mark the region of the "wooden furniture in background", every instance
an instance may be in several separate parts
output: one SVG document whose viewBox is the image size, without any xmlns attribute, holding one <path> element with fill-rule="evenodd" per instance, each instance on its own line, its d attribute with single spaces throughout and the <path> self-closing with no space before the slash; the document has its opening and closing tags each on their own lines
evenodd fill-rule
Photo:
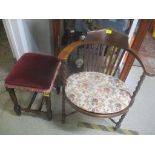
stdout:
<svg viewBox="0 0 155 155">
<path fill-rule="evenodd" d="M 138 53 L 141 46 L 146 34 L 151 23 L 151 20 L 141 20 L 140 27 L 139 25 L 138 31 L 135 37 L 131 46 L 131 48 L 136 50 Z M 122 72 L 120 76 L 120 79 L 124 81 L 125 81 L 133 64 L 134 60 L 134 57 L 132 55 L 128 55 L 126 59 L 126 61 Z"/>
</svg>

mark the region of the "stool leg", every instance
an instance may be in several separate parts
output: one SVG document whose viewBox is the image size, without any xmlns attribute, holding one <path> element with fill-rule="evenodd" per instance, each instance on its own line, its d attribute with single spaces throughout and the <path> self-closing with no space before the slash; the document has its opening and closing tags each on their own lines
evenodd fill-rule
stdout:
<svg viewBox="0 0 155 155">
<path fill-rule="evenodd" d="M 14 110 L 18 116 L 21 115 L 21 108 L 18 104 L 17 98 L 15 92 L 13 88 L 7 88 L 7 92 L 8 91 L 14 105 Z"/>
<path fill-rule="evenodd" d="M 39 108 L 38 107 L 38 111 L 41 111 L 42 110 L 43 102 L 44 104 L 44 99 L 45 99 L 43 95 Z"/>
<path fill-rule="evenodd" d="M 30 108 L 31 109 L 33 102 L 34 104 L 34 101 L 37 95 L 37 93 L 36 91 L 33 95 L 31 100 L 27 108 L 30 112 Z"/>
<path fill-rule="evenodd" d="M 46 97 L 48 96 L 44 96 L 46 105 L 47 112 L 47 116 L 48 120 L 52 120 L 52 115 L 51 104 L 51 100 L 50 96 Z"/>
</svg>

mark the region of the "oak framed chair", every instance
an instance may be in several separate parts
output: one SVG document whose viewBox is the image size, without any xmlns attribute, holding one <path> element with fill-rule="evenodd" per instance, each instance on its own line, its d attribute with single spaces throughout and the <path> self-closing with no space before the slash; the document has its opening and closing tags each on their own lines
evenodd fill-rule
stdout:
<svg viewBox="0 0 155 155">
<path fill-rule="evenodd" d="M 111 29 L 103 29 L 101 30 L 91 31 L 87 33 L 86 38 L 82 37 L 82 40 L 77 41 L 70 44 L 61 51 L 58 57 L 62 61 L 61 71 L 61 75 L 63 87 L 62 88 L 62 123 L 65 123 L 66 117 L 67 117 L 76 112 L 80 112 L 89 116 L 107 118 L 111 120 L 115 124 L 114 129 L 118 129 L 121 125 L 122 122 L 133 103 L 138 92 L 146 75 L 151 76 L 155 76 L 155 72 L 148 63 L 143 56 L 134 50 L 129 47 L 128 40 L 128 36 L 124 34 Z M 125 53 L 131 54 L 141 64 L 143 71 L 141 76 L 133 93 L 131 93 L 125 83 L 119 79 L 121 72 L 120 67 Z M 70 71 L 69 60 L 74 52 L 78 52 L 78 56 L 77 60 L 80 62 L 81 66 L 78 71 L 74 72 Z M 72 112 L 67 114 L 65 108 L 67 100 L 75 110 Z M 119 117 L 118 122 L 113 118 Z"/>
<path fill-rule="evenodd" d="M 14 111 L 15 111 L 17 115 L 21 115 L 21 111 L 27 112 L 31 112 L 37 114 L 44 114 L 47 116 L 48 120 L 52 119 L 51 98 L 51 92 L 54 86 L 55 87 L 56 87 L 58 93 L 60 92 L 60 88 L 57 84 L 57 80 L 56 80 L 61 64 L 61 62 L 56 57 L 48 55 L 46 55 L 38 53 L 26 53 L 20 58 L 14 66 L 11 71 L 8 75 L 5 80 L 5 85 L 6 89 L 9 93 L 11 98 L 14 105 Z M 27 108 L 22 108 L 18 102 L 17 97 L 15 91 L 16 89 L 29 91 L 34 93 L 31 100 Z M 42 99 L 40 104 L 37 109 L 32 109 L 32 105 L 38 93 L 42 93 Z M 43 111 L 42 108 L 44 103 L 45 103 L 47 111 Z"/>
</svg>

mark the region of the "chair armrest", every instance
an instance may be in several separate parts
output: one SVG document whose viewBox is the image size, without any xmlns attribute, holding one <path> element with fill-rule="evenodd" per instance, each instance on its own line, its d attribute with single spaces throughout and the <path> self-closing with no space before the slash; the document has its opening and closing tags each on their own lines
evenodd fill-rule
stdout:
<svg viewBox="0 0 155 155">
<path fill-rule="evenodd" d="M 70 44 L 63 49 L 58 56 L 58 59 L 62 61 L 66 62 L 69 56 L 75 48 L 79 46 L 80 45 L 84 44 L 83 41 L 78 41 L 74 42 Z"/>
<path fill-rule="evenodd" d="M 155 76 L 155 71 L 152 67 L 148 61 L 148 58 L 139 52 L 136 51 L 130 48 L 126 50 L 128 51 L 133 55 L 134 55 L 139 62 L 142 66 L 146 75 L 151 76 Z"/>
</svg>

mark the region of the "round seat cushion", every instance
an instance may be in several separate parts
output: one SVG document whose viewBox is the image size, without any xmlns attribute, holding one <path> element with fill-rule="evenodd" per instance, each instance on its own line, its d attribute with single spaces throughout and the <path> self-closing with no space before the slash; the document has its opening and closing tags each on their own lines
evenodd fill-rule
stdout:
<svg viewBox="0 0 155 155">
<path fill-rule="evenodd" d="M 81 73 L 76 73 L 68 77 L 65 89 L 65 92 L 68 99 L 75 105 L 80 108 L 87 111 L 96 113 L 105 114 L 115 113 L 120 111 L 124 109 L 129 105 L 131 98 L 129 91 L 127 87 L 124 82 L 111 76 L 102 73 L 96 72 L 79 72 Z"/>
</svg>

